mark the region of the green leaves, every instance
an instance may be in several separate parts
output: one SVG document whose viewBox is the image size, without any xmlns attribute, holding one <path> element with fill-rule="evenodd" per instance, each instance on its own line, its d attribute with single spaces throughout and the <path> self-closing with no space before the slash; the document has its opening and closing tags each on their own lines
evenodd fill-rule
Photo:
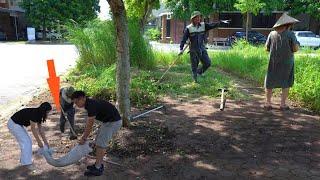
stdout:
<svg viewBox="0 0 320 180">
<path fill-rule="evenodd" d="M 153 9 L 159 9 L 160 7 L 160 1 L 158 0 L 126 0 L 125 3 L 126 10 L 127 12 L 127 16 L 132 19 L 138 19 L 140 22 L 140 29 L 142 30 L 144 26 L 147 22 L 150 17 L 151 13 Z"/>
<path fill-rule="evenodd" d="M 234 7 L 239 10 L 243 13 L 254 13 L 252 14 L 257 15 L 259 12 L 266 4 L 262 2 L 259 1 L 261 0 L 237 0 L 237 3 L 235 3 Z"/>
<path fill-rule="evenodd" d="M 223 11 L 234 10 L 233 4 L 234 4 L 236 0 L 166 0 L 165 3 L 167 8 L 171 10 L 176 18 L 181 19 L 187 20 L 189 19 L 192 12 L 196 10 L 200 11 L 205 17 L 206 17 L 215 12 Z"/>
<path fill-rule="evenodd" d="M 289 11 L 293 14 L 297 14 L 304 13 L 311 15 L 311 16 L 320 20 L 320 1 L 318 0 L 285 0 L 285 10 L 291 10 Z"/>
<path fill-rule="evenodd" d="M 97 17 L 96 11 L 100 11 L 99 0 L 85 0 L 87 1 L 79 0 L 23 0 L 20 4 L 22 8 L 26 10 L 26 16 L 30 24 L 38 28 L 42 27 L 44 29 L 48 28 L 49 29 L 55 29 L 57 26 L 66 24 L 68 22 L 72 19 L 74 21 L 78 23 L 82 23 L 85 21 L 91 20 Z"/>
</svg>

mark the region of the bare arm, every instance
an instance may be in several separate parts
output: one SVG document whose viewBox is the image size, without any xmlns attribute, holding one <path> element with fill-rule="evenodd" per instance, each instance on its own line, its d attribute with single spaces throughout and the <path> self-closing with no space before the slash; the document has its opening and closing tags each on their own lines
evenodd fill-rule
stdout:
<svg viewBox="0 0 320 180">
<path fill-rule="evenodd" d="M 92 130 L 92 129 L 94 122 L 95 116 L 91 117 L 88 117 L 88 119 L 86 123 L 85 129 L 81 139 L 84 141 L 88 138 L 89 135 Z"/>
<path fill-rule="evenodd" d="M 271 40 L 271 33 L 270 33 L 267 38 L 265 45 L 265 47 L 266 51 L 270 52 Z"/>
<path fill-rule="evenodd" d="M 48 148 L 49 146 L 49 144 L 43 131 L 42 126 L 39 122 L 38 124 L 37 122 L 39 133 L 44 143 Z"/>
<path fill-rule="evenodd" d="M 36 125 L 37 123 L 30 121 L 31 125 L 31 129 L 32 133 L 35 138 L 37 142 L 39 147 L 42 148 L 43 146 L 43 144 L 40 138 L 39 139 L 38 131 L 36 129 Z"/>
</svg>

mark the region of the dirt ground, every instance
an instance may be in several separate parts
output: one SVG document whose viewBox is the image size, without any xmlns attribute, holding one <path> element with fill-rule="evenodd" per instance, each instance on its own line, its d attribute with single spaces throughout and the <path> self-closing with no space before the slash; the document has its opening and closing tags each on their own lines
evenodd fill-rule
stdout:
<svg viewBox="0 0 320 180">
<path fill-rule="evenodd" d="M 320 179 L 320 130 L 319 117 L 303 109 L 296 107 L 287 112 L 280 111 L 278 98 L 275 102 L 274 109 L 266 112 L 263 108 L 263 92 L 258 88 L 250 88 L 238 87 L 250 95 L 253 99 L 242 101 L 234 101 L 228 100 L 225 111 L 219 111 L 219 99 L 186 99 L 182 98 L 176 99 L 165 97 L 162 101 L 166 108 L 148 115 L 133 122 L 131 128 L 122 128 L 110 145 L 106 158 L 104 175 L 97 178 L 88 178 L 83 176 L 86 165 L 95 162 L 90 155 L 76 164 L 61 168 L 53 167 L 47 164 L 44 158 L 34 155 L 34 162 L 38 170 L 35 174 L 31 174 L 19 166 L 19 149 L 17 144 L 6 128 L 6 121 L 2 123 L 0 137 L 0 175 L 1 179 L 130 179 L 278 179 Z M 68 134 L 61 134 L 58 126 L 59 114 L 53 110 L 45 125 L 49 142 L 56 150 L 56 157 L 61 156 L 76 144 L 77 140 L 69 141 Z M 78 110 L 76 117 L 76 130 L 80 135 L 83 129 L 86 115 L 84 111 Z M 35 99 L 27 106 L 37 106 L 41 102 L 52 98 L 46 92 Z M 37 147 L 33 146 L 35 152 Z"/>
</svg>

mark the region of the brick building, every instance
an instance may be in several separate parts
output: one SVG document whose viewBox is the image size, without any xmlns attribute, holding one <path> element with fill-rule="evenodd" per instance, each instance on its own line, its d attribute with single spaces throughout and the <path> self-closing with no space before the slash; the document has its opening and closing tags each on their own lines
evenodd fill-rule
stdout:
<svg viewBox="0 0 320 180">
<path fill-rule="evenodd" d="M 225 24 L 218 28 L 209 31 L 208 38 L 208 44 L 212 43 L 214 38 L 225 38 L 231 35 L 236 31 L 241 31 L 245 30 L 246 24 L 246 20 L 245 16 L 238 11 L 227 11 L 229 12 L 224 12 L 212 14 L 209 18 L 205 18 L 205 22 L 214 22 L 220 19 L 230 19 L 231 21 L 230 25 Z M 161 34 L 161 42 L 170 43 L 168 42 L 176 43 L 180 43 L 183 33 L 184 28 L 191 22 L 187 21 L 178 20 L 173 18 L 172 13 L 168 12 L 161 12 L 158 16 L 160 22 Z M 282 15 L 283 11 L 274 11 L 268 15 L 261 13 L 256 16 L 252 15 L 249 16 L 249 26 L 250 30 L 253 30 L 261 33 L 267 36 L 272 29 L 272 27 L 280 16 Z M 294 29 L 301 30 L 310 30 L 310 29 L 316 33 L 320 33 L 319 30 L 313 29 L 312 23 L 314 20 L 306 21 L 307 16 L 298 16 L 297 18 L 301 21 Z"/>
<path fill-rule="evenodd" d="M 8 40 L 18 40 L 25 39 L 26 37 L 26 23 L 24 15 L 24 10 L 19 7 L 19 2 L 20 4 L 21 0 L 0 0 L 0 31 L 5 33 L 6 35 Z"/>
</svg>

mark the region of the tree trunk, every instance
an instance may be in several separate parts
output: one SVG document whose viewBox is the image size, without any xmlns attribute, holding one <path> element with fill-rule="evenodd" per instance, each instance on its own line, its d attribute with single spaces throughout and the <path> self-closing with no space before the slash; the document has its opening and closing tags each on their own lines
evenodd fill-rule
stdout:
<svg viewBox="0 0 320 180">
<path fill-rule="evenodd" d="M 246 19 L 246 41 L 248 41 L 248 36 L 249 22 L 249 12 L 247 12 Z"/>
<path fill-rule="evenodd" d="M 43 27 L 42 32 L 42 40 L 47 40 L 46 27 L 46 17 L 44 16 L 43 18 L 42 29 Z"/>
<path fill-rule="evenodd" d="M 118 106 L 123 122 L 123 126 L 130 126 L 130 96 L 129 92 L 130 86 L 130 72 L 129 49 L 129 44 L 128 25 L 125 8 L 123 0 L 106 0 L 109 4 L 111 9 L 116 30 L 117 42 L 117 69 L 116 76 L 117 84 L 116 82 L 117 98 Z"/>
</svg>

